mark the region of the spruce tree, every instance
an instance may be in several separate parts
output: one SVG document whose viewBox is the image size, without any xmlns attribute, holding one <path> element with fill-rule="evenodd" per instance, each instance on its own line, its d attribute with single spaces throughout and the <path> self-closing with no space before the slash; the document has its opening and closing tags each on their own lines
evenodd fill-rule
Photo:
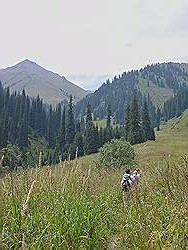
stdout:
<svg viewBox="0 0 188 250">
<path fill-rule="evenodd" d="M 65 152 L 65 147 L 66 143 L 65 138 L 66 127 L 64 126 L 66 126 L 65 122 L 66 120 L 66 116 L 65 118 L 66 112 L 65 107 L 64 107 L 61 121 L 61 125 L 56 141 L 56 149 L 63 157 L 63 155 Z"/>
<path fill-rule="evenodd" d="M 84 146 L 82 133 L 77 133 L 75 136 L 74 143 L 75 153 L 78 148 L 77 155 L 78 156 L 83 156 L 84 154 Z"/>
<path fill-rule="evenodd" d="M 53 130 L 52 132 L 53 128 L 53 121 L 52 112 L 52 108 L 51 104 L 49 110 L 48 115 L 48 119 L 47 134 L 47 138 L 49 145 L 49 147 L 52 147 L 53 145 Z"/>
<path fill-rule="evenodd" d="M 141 125 L 140 115 L 139 112 L 137 96 L 136 92 L 134 90 L 133 97 L 133 98 L 130 105 L 130 116 L 128 133 L 127 137 L 128 141 L 132 144 L 140 143 L 144 141 L 145 141 L 143 129 Z"/>
<path fill-rule="evenodd" d="M 21 121 L 20 120 L 19 131 L 19 140 L 18 145 L 22 148 L 24 148 L 28 146 L 28 123 L 27 114 L 28 113 L 24 112 L 24 115 Z"/>
<path fill-rule="evenodd" d="M 1 144 L 0 146 L 3 148 L 7 146 L 9 137 L 9 120 L 8 111 L 5 107 L 4 109 L 1 121 L 2 126 L 1 131 L 1 140 L 0 144 Z"/>
<path fill-rule="evenodd" d="M 125 117 L 126 118 L 125 123 L 125 138 L 128 139 L 128 136 L 130 128 L 130 106 L 128 103 L 127 105 Z"/>
<path fill-rule="evenodd" d="M 109 128 L 110 128 L 111 124 L 111 106 L 112 105 L 108 104 L 107 111 L 107 116 L 106 127 Z"/>
<path fill-rule="evenodd" d="M 96 133 L 96 129 L 92 121 L 92 119 L 91 108 L 89 104 L 87 105 L 86 116 L 86 128 L 84 136 L 84 150 L 86 154 L 89 154 L 97 152 L 97 148 Z"/>
<path fill-rule="evenodd" d="M 101 126 L 99 130 L 99 136 L 98 134 L 99 140 L 98 144 L 99 142 L 99 148 L 102 147 L 103 143 L 103 129 Z"/>
<path fill-rule="evenodd" d="M 73 102 L 72 95 L 70 95 L 69 108 L 67 118 L 66 133 L 66 143 L 68 148 L 69 146 L 69 145 L 73 143 L 75 135 L 75 126 L 73 112 Z"/>
<path fill-rule="evenodd" d="M 109 104 L 107 108 L 107 114 L 106 129 L 106 142 L 110 141 L 112 138 L 112 133 L 111 118 L 111 105 Z"/>
<path fill-rule="evenodd" d="M 156 120 L 157 130 L 158 132 L 160 129 L 160 124 L 161 116 L 161 112 L 159 108 L 157 108 Z"/>
<path fill-rule="evenodd" d="M 155 140 L 155 136 L 153 128 L 152 129 L 151 124 L 149 116 L 148 108 L 146 100 L 145 99 L 143 108 L 142 113 L 142 126 L 144 131 L 144 135 L 147 141 L 148 140 Z"/>
<path fill-rule="evenodd" d="M 122 138 L 121 137 L 121 134 L 118 126 L 117 124 L 113 131 L 113 138 L 118 139 Z"/>
</svg>

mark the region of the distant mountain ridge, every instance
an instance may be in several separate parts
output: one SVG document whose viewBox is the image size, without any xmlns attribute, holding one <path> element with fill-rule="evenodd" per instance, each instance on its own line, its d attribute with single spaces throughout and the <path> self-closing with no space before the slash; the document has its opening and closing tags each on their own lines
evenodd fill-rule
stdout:
<svg viewBox="0 0 188 250">
<path fill-rule="evenodd" d="M 68 100 L 71 94 L 72 94 L 74 102 L 75 103 L 82 99 L 82 98 L 88 94 L 88 92 L 76 85 L 69 81 L 64 77 L 45 69 L 34 62 L 31 61 L 27 59 L 13 66 L 4 69 L 0 69 L 0 79 L 4 87 L 9 87 L 11 92 L 17 91 L 18 92 L 22 91 L 23 88 L 30 97 L 35 97 L 39 94 L 40 96 L 45 102 L 54 106 L 59 103 L 65 100 Z"/>
<path fill-rule="evenodd" d="M 188 64 L 184 63 L 171 63 L 159 63 L 147 66 L 142 69 L 138 70 L 134 70 L 129 72 L 125 72 L 117 77 L 116 75 L 112 81 L 108 80 L 97 90 L 94 93 L 90 94 L 77 103 L 75 110 L 77 117 L 83 116 L 85 112 L 86 105 L 90 103 L 95 119 L 104 119 L 107 114 L 107 108 L 110 103 L 113 117 L 118 121 L 123 121 L 124 117 L 126 103 L 129 102 L 132 93 L 135 88 L 138 91 L 140 100 L 147 97 L 154 107 L 157 108 L 157 107 L 162 108 L 165 101 L 169 100 L 179 90 L 184 87 L 188 87 Z"/>
</svg>

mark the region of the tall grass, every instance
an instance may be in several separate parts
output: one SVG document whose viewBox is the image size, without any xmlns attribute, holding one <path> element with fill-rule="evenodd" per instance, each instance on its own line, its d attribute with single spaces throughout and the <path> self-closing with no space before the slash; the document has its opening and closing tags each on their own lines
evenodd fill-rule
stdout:
<svg viewBox="0 0 188 250">
<path fill-rule="evenodd" d="M 2 180 L 3 215 L 2 238 L 2 245 L 3 249 L 17 248 L 44 249 L 96 249 L 117 248 L 119 247 L 137 249 L 153 249 L 167 248 L 182 249 L 187 247 L 187 228 L 188 166 L 186 161 L 176 162 L 150 162 L 148 165 L 142 166 L 143 176 L 141 181 L 137 187 L 123 197 L 119 187 L 119 182 L 122 172 L 121 170 L 108 170 L 110 171 L 96 169 L 86 158 L 86 161 L 80 161 L 64 162 L 61 166 L 41 168 L 34 168 L 6 175 Z"/>
<path fill-rule="evenodd" d="M 188 158 L 187 153 L 188 131 L 187 126 L 188 116 L 183 116 L 177 125 L 170 124 L 162 131 L 158 132 L 156 142 L 149 142 L 136 146 L 137 157 L 142 173 L 142 177 L 138 186 L 133 189 L 127 194 L 123 195 L 119 185 L 123 170 L 115 169 L 108 170 L 96 168 L 94 164 L 95 155 L 81 158 L 74 161 L 61 162 L 58 166 L 38 167 L 10 173 L 4 176 L 1 180 L 2 207 L 1 244 L 1 249 L 130 249 L 188 249 Z"/>
</svg>

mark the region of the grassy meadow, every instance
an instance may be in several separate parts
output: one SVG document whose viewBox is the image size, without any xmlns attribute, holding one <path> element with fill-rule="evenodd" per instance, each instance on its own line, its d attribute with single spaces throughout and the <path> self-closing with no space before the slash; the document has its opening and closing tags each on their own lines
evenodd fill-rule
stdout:
<svg viewBox="0 0 188 250">
<path fill-rule="evenodd" d="M 188 243 L 188 117 L 188 112 L 179 118 L 171 121 L 162 127 L 161 131 L 157 132 L 157 138 L 155 142 L 148 142 L 135 146 L 138 164 L 143 173 L 140 183 L 130 193 L 123 195 L 120 188 L 120 180 L 124 169 L 98 169 L 95 165 L 96 155 L 87 156 L 74 161 L 63 162 L 56 166 L 50 166 L 39 168 L 33 168 L 10 173 L 1 178 L 1 192 L 2 214 L 1 227 L 2 231 L 1 244 L 1 249 L 131 249 L 188 249 Z"/>
</svg>

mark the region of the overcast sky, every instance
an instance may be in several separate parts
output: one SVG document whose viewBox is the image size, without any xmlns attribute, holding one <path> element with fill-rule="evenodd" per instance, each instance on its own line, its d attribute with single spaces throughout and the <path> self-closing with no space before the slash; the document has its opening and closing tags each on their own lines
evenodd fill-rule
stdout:
<svg viewBox="0 0 188 250">
<path fill-rule="evenodd" d="M 26 58 L 32 60 L 46 68 L 63 75 L 70 74 L 118 74 L 129 69 L 142 67 L 147 64 L 154 62 L 173 61 L 188 62 L 188 0 L 4 0 L 0 0 L 1 11 L 0 18 L 0 69 L 14 64 Z"/>
</svg>

